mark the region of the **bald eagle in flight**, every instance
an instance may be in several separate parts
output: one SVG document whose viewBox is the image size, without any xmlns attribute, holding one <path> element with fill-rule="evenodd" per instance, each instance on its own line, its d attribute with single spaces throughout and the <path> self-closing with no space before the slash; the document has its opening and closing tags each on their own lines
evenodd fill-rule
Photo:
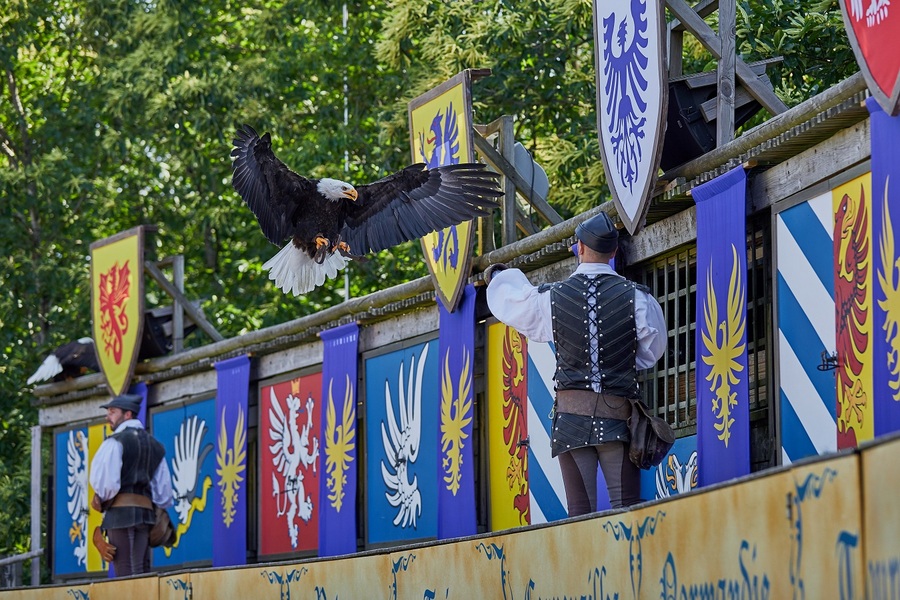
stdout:
<svg viewBox="0 0 900 600">
<path fill-rule="evenodd" d="M 93 340 L 89 337 L 84 337 L 57 347 L 47 356 L 40 366 L 27 380 L 28 385 L 41 382 L 52 378 L 56 381 L 72 378 L 81 375 L 88 370 L 95 371 L 100 370 L 95 353 Z"/>
<path fill-rule="evenodd" d="M 259 135 L 251 126 L 244 125 L 237 130 L 232 152 L 233 186 L 255 215 L 266 238 L 276 246 L 291 240 L 263 266 L 279 288 L 296 296 L 310 291 L 345 267 L 350 260 L 489 213 L 502 193 L 497 186 L 498 175 L 478 163 L 448 165 L 426 170 L 423 164 L 415 164 L 373 183 L 356 186 L 330 178 L 308 179 L 295 173 L 272 153 L 270 133 Z"/>
</svg>

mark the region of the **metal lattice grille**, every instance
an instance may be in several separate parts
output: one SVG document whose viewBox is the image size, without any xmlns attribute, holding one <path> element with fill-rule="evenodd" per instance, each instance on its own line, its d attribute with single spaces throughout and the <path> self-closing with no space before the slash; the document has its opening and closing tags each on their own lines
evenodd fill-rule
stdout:
<svg viewBox="0 0 900 600">
<path fill-rule="evenodd" d="M 696 317 L 696 246 L 691 246 L 677 250 L 644 266 L 640 273 L 639 282 L 649 287 L 661 305 L 666 318 L 668 343 L 667 351 L 654 368 L 643 371 L 640 375 L 641 385 L 646 403 L 656 410 L 657 415 L 665 419 L 676 429 L 696 423 L 696 404 L 694 354 Z"/>
<path fill-rule="evenodd" d="M 645 402 L 677 430 L 685 430 L 696 426 L 695 346 L 696 340 L 696 245 L 679 248 L 652 261 L 639 266 L 629 275 L 650 288 L 662 307 L 667 321 L 668 349 L 656 366 L 639 374 Z M 769 372 L 767 365 L 771 364 L 771 298 L 770 257 L 771 249 L 769 223 L 767 214 L 748 222 L 747 331 L 750 398 L 750 411 L 768 408 Z"/>
</svg>

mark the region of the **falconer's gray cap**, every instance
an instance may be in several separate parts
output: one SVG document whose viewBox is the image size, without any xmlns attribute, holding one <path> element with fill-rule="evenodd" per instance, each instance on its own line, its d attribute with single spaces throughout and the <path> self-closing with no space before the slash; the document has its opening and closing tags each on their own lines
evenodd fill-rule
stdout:
<svg viewBox="0 0 900 600">
<path fill-rule="evenodd" d="M 576 237 L 584 244 L 591 249 L 604 254 L 608 254 L 616 249 L 618 244 L 618 232 L 607 213 L 601 211 L 595 216 L 588 219 L 577 226 L 575 232 Z"/>
<path fill-rule="evenodd" d="M 124 394 L 115 397 L 108 403 L 99 407 L 104 409 L 112 407 L 118 408 L 124 411 L 131 411 L 133 415 L 137 415 L 140 410 L 141 404 L 143 400 L 142 396 L 135 394 Z"/>
</svg>

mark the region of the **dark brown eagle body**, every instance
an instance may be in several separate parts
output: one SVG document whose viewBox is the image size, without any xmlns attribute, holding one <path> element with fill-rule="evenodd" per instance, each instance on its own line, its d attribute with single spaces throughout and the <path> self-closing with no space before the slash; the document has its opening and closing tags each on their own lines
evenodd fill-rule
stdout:
<svg viewBox="0 0 900 600">
<path fill-rule="evenodd" d="M 278 286 L 297 295 L 313 289 L 327 278 L 333 278 L 349 259 L 371 252 L 376 252 L 479 216 L 487 215 L 501 193 L 497 186 L 497 174 L 487 170 L 479 162 L 449 165 L 426 170 L 423 165 L 413 165 L 373 183 L 356 187 L 335 179 L 307 179 L 292 171 L 273 154 L 268 132 L 261 137 L 251 127 L 244 125 L 237 132 L 232 153 L 233 163 L 233 185 L 255 215 L 266 238 L 277 246 L 291 238 L 291 243 L 263 266 Z"/>
</svg>

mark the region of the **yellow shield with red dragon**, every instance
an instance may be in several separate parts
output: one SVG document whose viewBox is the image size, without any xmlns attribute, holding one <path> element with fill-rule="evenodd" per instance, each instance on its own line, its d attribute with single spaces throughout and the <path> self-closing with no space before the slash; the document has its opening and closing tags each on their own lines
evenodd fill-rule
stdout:
<svg viewBox="0 0 900 600">
<path fill-rule="evenodd" d="M 472 136 L 471 83 L 471 72 L 466 70 L 409 103 L 410 138 L 413 162 L 422 163 L 428 168 L 474 161 L 474 153 Z M 457 306 L 471 270 L 472 239 L 473 225 L 471 220 L 424 236 L 421 241 L 424 254 L 438 296 L 447 310 L 453 312 Z"/>
<path fill-rule="evenodd" d="M 92 329 L 97 358 L 111 394 L 115 396 L 125 392 L 131 380 L 139 351 L 139 343 L 142 335 L 144 294 L 143 285 L 143 256 L 144 236 L 143 227 L 140 226 L 93 243 L 91 247 L 91 283 Z"/>
<path fill-rule="evenodd" d="M 834 257 L 835 338 L 838 363 L 835 373 L 837 393 L 836 419 L 837 423 L 837 445 L 839 449 L 856 447 L 863 442 L 874 438 L 874 401 L 872 340 L 873 336 L 872 297 L 872 229 L 870 220 L 872 191 L 871 171 L 831 190 L 834 219 L 833 241 Z"/>
</svg>

